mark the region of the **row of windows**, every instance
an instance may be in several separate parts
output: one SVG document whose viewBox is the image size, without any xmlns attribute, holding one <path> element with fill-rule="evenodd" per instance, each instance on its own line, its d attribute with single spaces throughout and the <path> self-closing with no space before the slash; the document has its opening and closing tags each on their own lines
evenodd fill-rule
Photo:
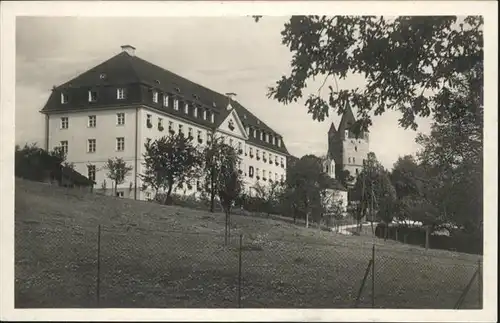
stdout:
<svg viewBox="0 0 500 323">
<path fill-rule="evenodd" d="M 87 142 L 87 152 L 90 153 L 95 153 L 97 148 L 97 143 L 96 139 L 88 139 Z M 125 150 L 125 138 L 123 137 L 117 137 L 116 140 L 116 151 L 121 152 Z M 60 146 L 65 154 L 67 154 L 69 150 L 69 145 L 67 140 L 63 140 L 65 141 L 60 141 Z"/>
<path fill-rule="evenodd" d="M 257 129 L 253 127 L 247 126 L 245 126 L 245 130 L 247 134 L 247 135 L 260 140 L 261 141 L 269 143 L 276 146 L 281 147 L 281 139 L 277 136 L 272 135 L 274 134 L 267 133 L 262 130 Z"/>
<path fill-rule="evenodd" d="M 267 180 L 272 181 L 273 179 L 273 175 L 272 171 L 267 171 L 263 169 L 261 171 L 259 168 L 255 168 L 255 171 L 253 166 L 249 166 L 248 173 L 248 175 L 251 179 L 255 176 L 257 180 L 261 179 L 265 181 Z M 278 173 L 274 173 L 274 180 L 277 181 L 279 180 L 284 181 L 284 176 L 282 173 L 281 178 L 278 177 Z M 246 172 L 245 175 L 247 175 Z"/>
<path fill-rule="evenodd" d="M 189 115 L 190 107 L 192 108 L 192 115 L 196 118 L 201 118 L 206 121 L 206 120 L 210 120 L 211 123 L 215 123 L 215 113 L 209 109 L 205 108 L 197 107 L 193 107 L 187 102 L 182 102 L 182 105 L 184 114 Z M 167 108 L 172 107 L 176 111 L 180 111 L 181 102 L 176 98 L 171 97 L 167 94 L 163 94 L 163 107 Z M 159 102 L 159 92 L 155 90 L 152 93 L 152 100 L 155 104 Z M 150 115 L 147 116 L 150 117 Z"/>
<path fill-rule="evenodd" d="M 98 92 L 95 90 L 89 90 L 88 93 L 88 102 L 92 103 L 97 101 L 98 97 Z M 123 88 L 120 88 L 116 89 L 116 99 L 119 100 L 124 100 L 125 98 L 125 89 Z M 66 93 L 62 92 L 61 95 L 61 103 L 66 105 L 69 101 L 69 95 Z"/>
<path fill-rule="evenodd" d="M 249 155 L 250 158 L 256 158 L 257 160 L 261 160 L 265 163 L 269 162 L 269 164 L 273 164 L 273 156 L 274 158 L 274 163 L 279 166 L 278 160 L 278 156 L 271 153 L 262 152 L 262 157 L 259 149 L 256 149 L 256 155 L 255 155 L 252 147 L 249 148 L 249 153 L 245 152 L 245 156 Z M 168 125 L 168 130 L 171 134 L 176 132 L 174 122 L 169 120 Z M 202 132 L 201 130 L 197 130 L 197 139 L 198 143 L 203 144 Z M 163 119 L 160 117 L 158 117 L 158 129 L 162 132 L 164 128 L 163 123 Z M 177 130 L 179 134 L 184 134 L 184 124 L 178 124 Z M 194 138 L 193 133 L 193 127 L 188 127 L 187 134 L 189 138 Z M 240 154 L 243 154 L 243 150 L 242 143 L 238 141 L 237 149 Z M 209 143 L 211 139 L 211 133 L 207 131 L 206 134 L 206 142 Z M 147 123 L 151 125 L 152 115 L 148 114 L 147 117 Z M 233 143 L 233 139 L 229 138 L 228 144 L 236 148 Z M 284 158 L 281 157 L 281 167 L 284 167 Z"/>
<path fill-rule="evenodd" d="M 96 128 L 97 126 L 97 116 L 95 115 L 89 115 L 88 118 L 88 122 L 87 124 L 89 128 Z M 116 116 L 116 125 L 120 126 L 125 125 L 125 114 L 123 113 L 117 113 Z M 69 117 L 61 117 L 60 119 L 61 123 L 60 128 L 63 129 L 69 129 Z"/>
</svg>

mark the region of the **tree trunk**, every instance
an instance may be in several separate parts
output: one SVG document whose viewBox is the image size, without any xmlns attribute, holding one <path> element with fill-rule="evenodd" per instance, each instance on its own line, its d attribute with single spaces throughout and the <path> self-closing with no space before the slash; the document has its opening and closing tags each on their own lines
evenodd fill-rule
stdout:
<svg viewBox="0 0 500 323">
<path fill-rule="evenodd" d="M 214 213 L 215 197 L 215 191 L 214 178 L 215 176 L 213 168 L 212 167 L 210 178 L 211 178 L 210 183 L 210 212 L 213 213 Z"/>
<path fill-rule="evenodd" d="M 166 195 L 164 199 L 163 204 L 167 205 L 171 205 L 172 204 L 172 200 L 171 195 L 173 183 L 170 183 Z"/>
<path fill-rule="evenodd" d="M 426 231 L 425 246 L 426 251 L 429 247 L 430 230 L 430 226 L 428 225 L 427 224 L 425 230 Z"/>
</svg>

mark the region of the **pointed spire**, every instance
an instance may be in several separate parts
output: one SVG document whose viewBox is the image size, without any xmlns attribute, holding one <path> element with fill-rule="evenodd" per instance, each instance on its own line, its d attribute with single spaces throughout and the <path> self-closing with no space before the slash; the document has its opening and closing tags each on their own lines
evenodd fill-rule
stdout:
<svg viewBox="0 0 500 323">
<path fill-rule="evenodd" d="M 337 131 L 335 127 L 334 122 L 332 122 L 328 132 L 329 134 L 336 133 Z"/>
<path fill-rule="evenodd" d="M 351 107 L 349 103 L 350 102 L 347 102 L 344 113 L 343 114 L 341 120 L 339 124 L 339 128 L 338 130 L 342 132 L 347 128 L 348 128 L 348 125 L 353 124 L 355 121 L 356 123 L 356 118 L 355 118 Z"/>
</svg>

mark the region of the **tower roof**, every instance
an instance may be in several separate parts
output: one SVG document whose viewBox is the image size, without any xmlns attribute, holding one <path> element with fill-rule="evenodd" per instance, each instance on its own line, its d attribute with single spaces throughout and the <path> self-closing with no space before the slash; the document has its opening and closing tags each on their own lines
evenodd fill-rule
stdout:
<svg viewBox="0 0 500 323">
<path fill-rule="evenodd" d="M 356 119 L 354 115 L 351 107 L 349 103 L 350 102 L 347 102 L 344 113 L 343 114 L 341 120 L 339 124 L 339 131 L 342 132 L 346 129 L 351 125 L 356 122 Z"/>
</svg>

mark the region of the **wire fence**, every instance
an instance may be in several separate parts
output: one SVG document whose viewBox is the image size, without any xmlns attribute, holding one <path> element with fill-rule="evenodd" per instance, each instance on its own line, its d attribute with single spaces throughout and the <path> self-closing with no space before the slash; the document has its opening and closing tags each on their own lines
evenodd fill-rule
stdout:
<svg viewBox="0 0 500 323">
<path fill-rule="evenodd" d="M 156 231 L 151 228 L 98 226 L 94 228 L 75 227 L 58 229 L 42 227 L 16 239 L 16 307 L 41 308 L 53 307 L 116 308 L 140 307 L 157 308 L 392 308 L 478 309 L 482 307 L 482 280 L 481 261 L 460 254 L 437 257 L 423 251 L 399 252 L 375 243 L 368 245 L 345 245 L 286 239 L 270 239 L 264 234 L 249 234 L 235 231 L 225 246 L 223 233 L 204 232 L 190 233 L 183 231 Z"/>
</svg>

